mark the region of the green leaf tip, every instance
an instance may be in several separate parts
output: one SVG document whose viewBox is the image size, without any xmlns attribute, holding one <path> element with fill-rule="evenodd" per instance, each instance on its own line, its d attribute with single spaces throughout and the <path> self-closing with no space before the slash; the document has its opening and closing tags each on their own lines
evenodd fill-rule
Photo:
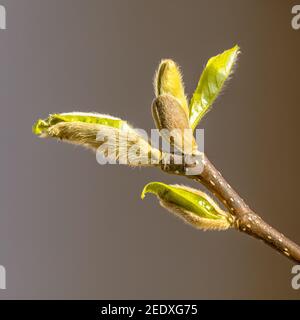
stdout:
<svg viewBox="0 0 300 320">
<path fill-rule="evenodd" d="M 161 182 L 151 182 L 147 184 L 146 184 L 142 192 L 141 197 L 143 201 L 147 193 L 152 193 L 156 195 L 159 195 L 159 191 L 164 189 L 165 188 L 169 186 Z"/>
<path fill-rule="evenodd" d="M 226 81 L 230 76 L 232 72 L 238 56 L 240 49 L 238 45 L 235 45 L 232 49 L 227 50 L 220 54 L 209 59 L 202 73 L 196 89 L 194 93 L 190 103 L 189 110 L 190 124 L 193 129 L 195 129 L 199 122 L 209 110 L 215 100 L 222 90 Z"/>
<path fill-rule="evenodd" d="M 143 199 L 147 193 L 153 193 L 158 197 L 162 206 L 183 219 L 197 228 L 204 229 L 228 229 L 232 224 L 233 218 L 229 213 L 222 211 L 214 201 L 207 195 L 201 191 L 184 186 L 174 185 L 169 185 L 159 182 L 151 182 L 145 186 L 140 197 Z"/>
<path fill-rule="evenodd" d="M 32 132 L 37 135 L 41 135 L 45 129 L 46 130 L 49 127 L 46 121 L 45 121 L 41 119 L 39 119 L 32 127 Z"/>
</svg>

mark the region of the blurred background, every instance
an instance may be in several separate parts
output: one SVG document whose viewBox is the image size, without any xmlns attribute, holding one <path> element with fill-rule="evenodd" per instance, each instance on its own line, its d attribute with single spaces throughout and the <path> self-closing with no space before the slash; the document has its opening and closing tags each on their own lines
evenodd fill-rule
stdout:
<svg viewBox="0 0 300 320">
<path fill-rule="evenodd" d="M 299 118 L 300 32 L 291 28 L 291 8 L 297 1 L 279 0 L 248 1 L 228 0 L 143 1 L 135 0 L 1 0 L 7 11 L 7 30 L 0 31 L 0 95 L 1 99 L 0 136 L 1 154 L 0 179 L 0 264 L 5 266 L 7 274 L 7 290 L 0 290 L 0 299 L 155 299 L 255 299 L 300 299 L 300 292 L 291 288 L 291 262 L 262 243 L 238 232 L 204 232 L 195 230 L 174 217 L 159 206 L 158 201 L 150 196 L 141 202 L 140 194 L 144 185 L 151 181 L 197 185 L 185 179 L 166 175 L 155 169 L 133 169 L 123 166 L 100 166 L 96 161 L 95 155 L 80 148 L 48 140 L 41 140 L 32 134 L 31 127 L 37 118 L 46 117 L 50 113 L 76 111 L 96 111 L 121 117 L 137 127 L 149 130 L 154 127 L 150 110 L 153 94 L 152 81 L 155 69 L 162 58 L 173 58 L 182 66 L 187 91 L 191 96 L 207 59 L 239 43 L 242 51 L 235 74 L 222 95 L 200 126 L 205 129 L 205 151 L 211 160 L 246 201 L 268 222 L 300 244 L 299 167 Z"/>
</svg>

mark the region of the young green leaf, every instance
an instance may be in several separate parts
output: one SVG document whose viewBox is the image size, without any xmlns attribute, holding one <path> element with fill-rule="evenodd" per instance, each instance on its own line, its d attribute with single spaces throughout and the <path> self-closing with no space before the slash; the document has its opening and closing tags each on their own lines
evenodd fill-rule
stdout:
<svg viewBox="0 0 300 320">
<path fill-rule="evenodd" d="M 161 205 L 170 211 L 174 213 L 196 228 L 205 229 L 228 229 L 232 224 L 232 216 L 220 209 L 216 203 L 206 194 L 198 190 L 183 186 L 175 185 L 169 185 L 158 182 L 151 182 L 144 187 L 141 196 L 143 200 L 147 193 L 154 193 L 160 200 Z"/>
<path fill-rule="evenodd" d="M 189 114 L 189 119 L 191 127 L 195 129 L 199 122 L 208 111 L 219 94 L 224 86 L 224 84 L 231 74 L 239 53 L 239 48 L 237 45 L 230 49 L 220 54 L 209 59 L 205 68 L 201 76 L 196 89 L 194 93 L 190 103 Z"/>
<path fill-rule="evenodd" d="M 189 111 L 187 99 L 185 95 L 184 86 L 181 73 L 179 67 L 173 60 L 167 59 L 166 60 L 162 60 L 155 75 L 154 82 L 155 95 L 157 97 L 164 94 L 169 94 L 176 98 L 185 112 L 188 118 L 189 114 Z"/>
</svg>

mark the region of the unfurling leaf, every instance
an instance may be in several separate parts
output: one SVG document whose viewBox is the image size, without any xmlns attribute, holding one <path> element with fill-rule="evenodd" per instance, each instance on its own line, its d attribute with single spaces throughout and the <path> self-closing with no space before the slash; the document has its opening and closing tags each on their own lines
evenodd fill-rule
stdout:
<svg viewBox="0 0 300 320">
<path fill-rule="evenodd" d="M 185 112 L 181 106 L 178 100 L 171 95 L 167 94 L 163 94 L 154 99 L 152 106 L 152 113 L 154 121 L 162 136 L 168 143 L 184 153 L 192 153 L 197 150 L 197 146 L 194 138 L 193 133 L 189 125 L 189 121 L 187 116 Z"/>
<path fill-rule="evenodd" d="M 43 138 L 49 137 L 56 138 L 72 143 L 86 146 L 96 150 L 101 145 L 97 141 L 97 135 L 100 129 L 104 127 L 108 127 L 120 130 L 127 130 L 129 126 L 126 122 L 118 118 L 103 114 L 93 113 L 73 112 L 69 113 L 52 114 L 45 120 L 40 119 L 33 125 L 33 133 Z"/>
<path fill-rule="evenodd" d="M 232 226 L 233 217 L 228 213 L 220 209 L 218 205 L 206 194 L 198 190 L 183 186 L 177 185 L 169 185 L 158 182 L 151 182 L 144 187 L 141 197 L 144 198 L 147 193 L 154 193 L 159 199 L 161 205 L 173 213 L 174 213 L 190 224 L 197 228 L 206 230 L 209 229 L 225 230 Z"/>
<path fill-rule="evenodd" d="M 203 117 L 209 110 L 214 101 L 220 93 L 223 87 L 225 82 L 231 74 L 239 53 L 239 48 L 237 45 L 232 48 L 214 57 L 210 58 L 201 76 L 196 89 L 194 93 L 190 103 L 189 114 L 190 124 L 193 129 L 195 129 L 199 122 Z"/>
<path fill-rule="evenodd" d="M 89 113 L 74 112 L 70 113 L 52 114 L 45 120 L 38 120 L 33 127 L 33 132 L 43 138 L 49 137 L 59 139 L 74 144 L 81 145 L 87 147 L 108 158 L 112 155 L 116 161 L 122 158 L 122 163 L 134 166 L 147 166 L 158 165 L 161 157 L 161 152 L 157 149 L 153 148 L 144 137 L 131 127 L 127 122 L 115 117 L 94 113 Z"/>
<path fill-rule="evenodd" d="M 189 112 L 187 99 L 185 95 L 184 86 L 181 73 L 179 67 L 173 60 L 167 59 L 166 60 L 162 60 L 155 75 L 154 84 L 155 93 L 156 97 L 165 94 L 169 94 L 176 98 L 185 112 L 188 118 Z"/>
<path fill-rule="evenodd" d="M 33 133 L 40 136 L 47 135 L 48 129 L 59 123 L 68 123 L 75 122 L 84 123 L 97 124 L 104 125 L 116 128 L 120 128 L 127 123 L 118 118 L 107 115 L 95 113 L 71 112 L 69 113 L 51 114 L 48 118 L 44 120 L 40 119 L 34 124 L 33 129 Z"/>
</svg>

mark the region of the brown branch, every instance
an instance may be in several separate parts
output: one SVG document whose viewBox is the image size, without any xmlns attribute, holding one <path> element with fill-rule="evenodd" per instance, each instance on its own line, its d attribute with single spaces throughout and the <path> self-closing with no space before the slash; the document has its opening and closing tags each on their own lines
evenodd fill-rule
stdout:
<svg viewBox="0 0 300 320">
<path fill-rule="evenodd" d="M 234 227 L 240 231 L 248 234 L 258 239 L 262 240 L 267 244 L 294 261 L 300 263 L 300 247 L 289 239 L 262 220 L 262 218 L 252 211 L 244 201 L 230 185 L 226 181 L 208 159 L 204 155 L 204 165 L 202 173 L 197 176 L 185 176 L 200 182 L 208 188 L 227 208 L 235 218 Z"/>
</svg>

